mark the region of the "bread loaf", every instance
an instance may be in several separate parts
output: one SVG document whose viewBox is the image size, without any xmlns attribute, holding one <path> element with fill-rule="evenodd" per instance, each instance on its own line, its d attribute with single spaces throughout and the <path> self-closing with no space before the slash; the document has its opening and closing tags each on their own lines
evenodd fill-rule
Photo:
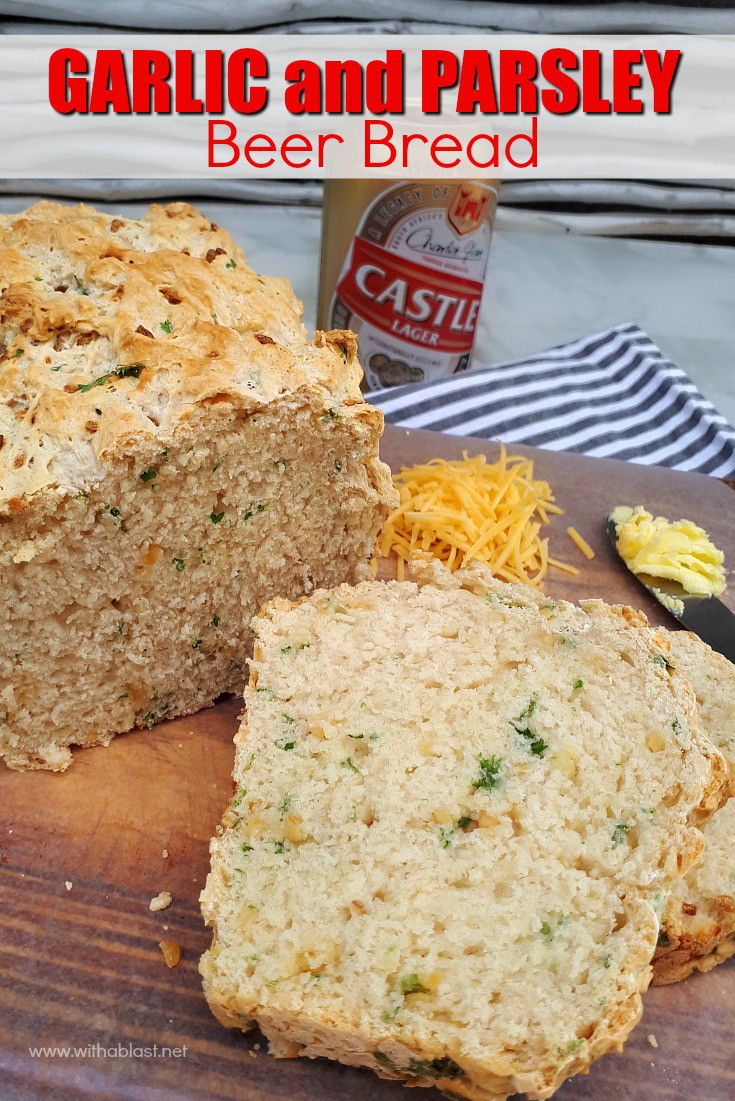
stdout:
<svg viewBox="0 0 735 1101">
<path fill-rule="evenodd" d="M 0 755 L 12 768 L 67 768 L 71 746 L 107 742 L 114 734 L 203 708 L 223 692 L 243 690 L 250 618 L 263 601 L 278 593 L 296 598 L 318 586 L 364 579 L 376 535 L 395 498 L 387 469 L 376 456 L 383 415 L 361 399 L 354 337 L 347 333 L 319 333 L 309 342 L 300 320 L 301 308 L 286 280 L 257 276 L 229 235 L 185 204 L 155 207 L 137 221 L 43 201 L 22 214 L 0 216 Z"/>
<path fill-rule="evenodd" d="M 700 731 L 692 690 L 663 660 L 650 635 L 604 605 L 592 604 L 589 612 L 495 580 L 477 563 L 453 575 L 434 562 L 417 584 L 368 582 L 315 593 L 297 606 L 277 599 L 255 621 L 256 640 L 242 726 L 236 740 L 235 794 L 212 846 L 212 867 L 201 902 L 214 939 L 201 964 L 205 993 L 214 1014 L 228 1027 L 261 1027 L 275 1055 L 326 1057 L 478 1101 L 498 1101 L 518 1091 L 542 1099 L 605 1052 L 619 1048 L 640 1014 L 666 894 L 703 849 L 698 822 L 712 814 L 727 780 L 726 762 Z"/>
<path fill-rule="evenodd" d="M 654 984 L 663 984 L 684 978 L 694 970 L 707 971 L 735 954 L 735 858 L 732 851 L 735 838 L 735 800 L 731 800 L 703 827 L 706 849 L 701 859 L 675 886 L 663 917 L 659 945 L 654 962 Z M 664 633 L 670 645 L 670 655 L 678 670 L 692 685 L 697 697 L 703 729 L 729 762 L 735 768 L 735 666 L 693 634 L 677 631 Z"/>
</svg>

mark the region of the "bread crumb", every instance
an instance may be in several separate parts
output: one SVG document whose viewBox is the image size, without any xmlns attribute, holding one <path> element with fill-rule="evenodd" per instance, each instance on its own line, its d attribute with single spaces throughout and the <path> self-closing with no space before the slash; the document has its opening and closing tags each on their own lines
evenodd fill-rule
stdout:
<svg viewBox="0 0 735 1101">
<path fill-rule="evenodd" d="M 176 941 L 165 939 L 159 942 L 159 947 L 163 955 L 165 962 L 169 969 L 172 969 L 178 965 L 181 957 L 181 947 Z"/>
<path fill-rule="evenodd" d="M 168 851 L 167 849 L 163 849 L 161 855 L 163 859 L 167 859 L 169 855 Z"/>
<path fill-rule="evenodd" d="M 254 1059 L 257 1059 L 257 1053 L 253 1050 L 248 1050 L 248 1056 Z"/>
<path fill-rule="evenodd" d="M 156 912 L 166 908 L 172 903 L 172 895 L 167 891 L 162 891 L 149 902 L 149 910 Z"/>
<path fill-rule="evenodd" d="M 65 880 L 65 886 L 67 891 L 71 891 L 71 890 L 73 886 L 73 882 L 69 880 Z"/>
<path fill-rule="evenodd" d="M 648 1043 L 654 1048 L 658 1048 L 658 1043 L 654 1034 L 650 1033 L 652 1034 L 648 1034 Z"/>
</svg>

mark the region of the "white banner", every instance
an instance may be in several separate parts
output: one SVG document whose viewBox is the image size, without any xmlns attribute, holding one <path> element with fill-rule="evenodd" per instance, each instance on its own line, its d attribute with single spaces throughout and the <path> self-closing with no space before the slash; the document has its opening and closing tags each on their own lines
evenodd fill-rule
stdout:
<svg viewBox="0 0 735 1101">
<path fill-rule="evenodd" d="M 488 36 L 202 36 L 125 34 L 112 36 L 17 36 L 0 39 L 0 130 L 4 176 L 9 178 L 140 177 L 354 178 L 379 175 L 390 177 L 721 178 L 735 177 L 735 36 Z"/>
</svg>

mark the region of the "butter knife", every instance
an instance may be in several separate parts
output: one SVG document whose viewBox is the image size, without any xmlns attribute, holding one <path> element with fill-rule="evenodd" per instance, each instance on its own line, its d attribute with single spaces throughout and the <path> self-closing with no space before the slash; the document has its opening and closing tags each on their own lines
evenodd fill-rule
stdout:
<svg viewBox="0 0 735 1101">
<path fill-rule="evenodd" d="M 719 598 L 688 593 L 678 582 L 630 572 L 684 627 L 697 635 L 713 649 L 735 663 L 735 615 Z M 615 522 L 610 514 L 606 525 L 608 537 L 624 565 L 629 568 L 627 562 L 620 553 Z"/>
</svg>

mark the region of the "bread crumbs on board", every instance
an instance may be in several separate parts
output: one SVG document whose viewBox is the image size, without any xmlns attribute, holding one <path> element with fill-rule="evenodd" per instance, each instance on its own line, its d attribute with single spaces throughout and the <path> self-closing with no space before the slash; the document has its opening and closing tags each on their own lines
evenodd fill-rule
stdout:
<svg viewBox="0 0 735 1101">
<path fill-rule="evenodd" d="M 172 896 L 170 892 L 166 891 L 161 891 L 156 897 L 152 898 L 149 904 L 149 909 L 154 912 L 157 912 L 166 908 L 172 903 Z"/>
</svg>

